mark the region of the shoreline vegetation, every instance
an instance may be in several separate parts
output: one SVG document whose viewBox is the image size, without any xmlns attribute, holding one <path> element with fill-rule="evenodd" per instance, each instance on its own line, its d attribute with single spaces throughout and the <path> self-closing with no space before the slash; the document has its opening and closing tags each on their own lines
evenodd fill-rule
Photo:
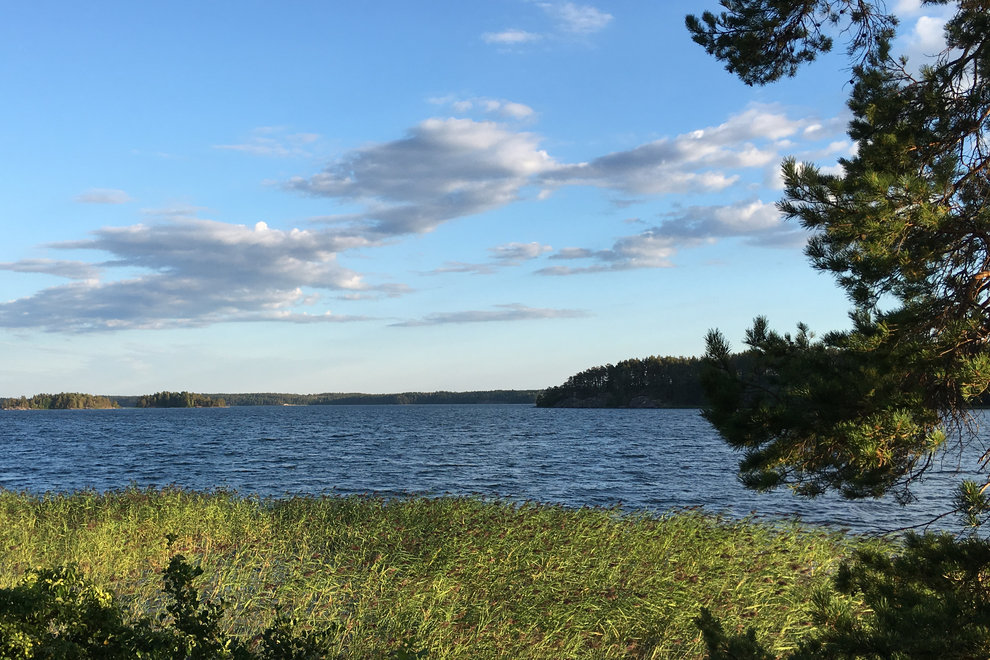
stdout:
<svg viewBox="0 0 990 660">
<path fill-rule="evenodd" d="M 580 508 L 473 498 L 410 496 L 391 500 L 367 496 L 260 499 L 226 491 L 198 492 L 172 488 L 160 490 L 131 488 L 122 491 L 33 494 L 0 491 L 0 594 L 10 594 L 40 567 L 73 566 L 90 590 L 109 594 L 125 621 L 170 621 L 161 587 L 177 554 L 204 572 L 192 582 L 206 603 L 222 604 L 216 613 L 217 634 L 257 649 L 263 630 L 276 623 L 276 615 L 295 619 L 297 631 L 323 641 L 328 657 L 367 658 L 620 658 L 703 657 L 705 646 L 695 620 L 702 608 L 709 608 L 730 631 L 752 626 L 775 653 L 787 652 L 813 625 L 808 605 L 856 548 L 888 553 L 893 544 L 780 521 L 731 520 L 693 509 L 657 515 L 633 514 L 616 509 Z"/>
</svg>

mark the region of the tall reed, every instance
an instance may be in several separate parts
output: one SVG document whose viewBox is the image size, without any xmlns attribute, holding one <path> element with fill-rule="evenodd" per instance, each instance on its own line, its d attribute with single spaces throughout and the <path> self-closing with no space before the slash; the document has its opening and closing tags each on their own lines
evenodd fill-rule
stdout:
<svg viewBox="0 0 990 660">
<path fill-rule="evenodd" d="M 856 544 L 874 543 L 792 523 L 733 520 L 690 509 L 655 516 L 598 508 L 571 509 L 553 505 L 455 497 L 293 497 L 264 500 L 227 491 L 147 490 L 131 488 L 117 492 L 32 495 L 0 491 L 0 588 L 14 585 L 28 568 L 75 563 L 97 584 L 114 591 L 132 615 L 157 614 L 162 608 L 161 573 L 172 555 L 180 552 L 206 569 L 199 586 L 209 597 L 227 600 L 226 630 L 248 636 L 268 625 L 276 611 L 296 617 L 305 628 L 330 629 L 346 657 L 377 657 L 409 644 L 433 658 L 691 658 L 703 655 L 701 639 L 693 619 L 708 606 L 729 628 L 753 625 L 778 653 L 789 648 L 809 625 L 807 602 Z"/>
</svg>

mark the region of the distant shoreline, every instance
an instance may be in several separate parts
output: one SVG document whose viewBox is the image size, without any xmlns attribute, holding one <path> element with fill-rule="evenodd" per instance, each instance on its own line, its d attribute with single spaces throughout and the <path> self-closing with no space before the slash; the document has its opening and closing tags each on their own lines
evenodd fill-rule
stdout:
<svg viewBox="0 0 990 660">
<path fill-rule="evenodd" d="M 534 405 L 541 390 L 491 390 L 458 392 L 445 391 L 425 392 L 409 392 L 385 394 L 343 393 L 300 394 L 284 393 L 201 393 L 196 395 L 215 400 L 223 400 L 225 407 L 250 406 L 366 405 L 426 405 L 449 404 L 521 404 Z M 100 395 L 122 408 L 139 408 L 138 401 L 147 395 Z M 0 407 L 4 410 L 33 410 L 62 409 L 16 405 L 25 399 L 21 397 L 0 398 Z M 70 409 L 114 409 L 110 407 L 75 407 Z"/>
</svg>

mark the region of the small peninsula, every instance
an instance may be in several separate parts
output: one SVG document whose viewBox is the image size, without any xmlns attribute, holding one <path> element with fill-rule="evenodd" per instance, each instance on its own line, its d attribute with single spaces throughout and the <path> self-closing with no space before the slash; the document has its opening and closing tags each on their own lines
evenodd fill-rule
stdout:
<svg viewBox="0 0 990 660">
<path fill-rule="evenodd" d="M 705 401 L 701 383 L 702 359 L 693 357 L 671 357 L 652 356 L 641 359 L 630 359 L 585 370 L 570 377 L 561 385 L 547 388 L 536 399 L 536 407 L 577 408 L 693 408 L 705 406 Z"/>
</svg>

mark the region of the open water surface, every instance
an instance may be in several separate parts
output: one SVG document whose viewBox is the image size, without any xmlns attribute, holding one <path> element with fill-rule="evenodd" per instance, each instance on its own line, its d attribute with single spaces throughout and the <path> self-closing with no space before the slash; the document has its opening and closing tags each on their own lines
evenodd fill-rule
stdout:
<svg viewBox="0 0 990 660">
<path fill-rule="evenodd" d="M 918 490 L 919 500 L 905 507 L 891 500 L 848 502 L 832 495 L 808 501 L 783 492 L 759 495 L 742 488 L 734 477 L 738 459 L 696 410 L 542 409 L 524 405 L 423 405 L 415 406 L 342 406 L 242 407 L 204 409 L 127 409 L 99 411 L 0 411 L 0 489 L 36 492 L 174 485 L 203 490 L 226 488 L 257 495 L 378 493 L 387 496 L 409 493 L 479 495 L 581 506 L 622 506 L 626 509 L 659 512 L 678 507 L 698 507 L 727 515 L 800 516 L 804 521 L 863 532 L 892 530 L 921 523 L 951 508 L 951 489 L 966 473 L 959 474 L 959 464 L 975 468 L 979 450 L 963 456 L 949 451 Z M 944 522 L 956 527 L 955 517 Z"/>
</svg>

